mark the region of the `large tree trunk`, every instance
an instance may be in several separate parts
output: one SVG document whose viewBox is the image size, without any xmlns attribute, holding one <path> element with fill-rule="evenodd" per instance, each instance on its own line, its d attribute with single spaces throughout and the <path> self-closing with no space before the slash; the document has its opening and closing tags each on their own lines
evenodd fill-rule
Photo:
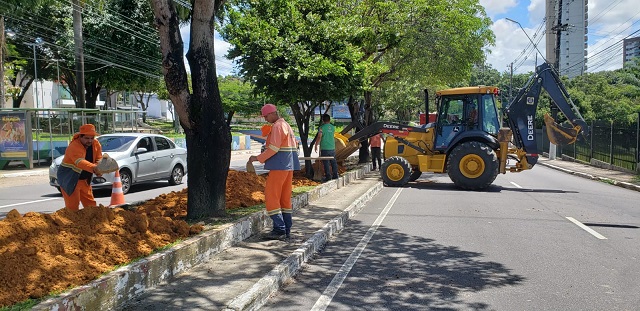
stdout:
<svg viewBox="0 0 640 311">
<path fill-rule="evenodd" d="M 99 95 L 99 93 L 102 87 L 95 81 L 89 81 L 91 82 L 86 85 L 86 98 L 85 96 L 86 104 L 86 108 L 89 109 L 96 109 L 96 102 Z"/>
<path fill-rule="evenodd" d="M 193 220 L 209 217 L 222 216 L 226 214 L 225 199 L 226 182 L 230 160 L 231 140 L 230 130 L 226 123 L 219 93 L 215 66 L 214 43 L 214 18 L 216 10 L 221 5 L 221 1 L 195 1 L 192 9 L 191 36 L 187 58 L 190 65 L 192 77 L 193 95 L 188 92 L 187 76 L 183 59 L 183 46 L 176 9 L 172 0 L 153 0 L 152 4 L 159 33 L 163 64 L 163 71 L 167 89 L 186 135 L 188 164 L 189 171 L 187 219 Z"/>
</svg>

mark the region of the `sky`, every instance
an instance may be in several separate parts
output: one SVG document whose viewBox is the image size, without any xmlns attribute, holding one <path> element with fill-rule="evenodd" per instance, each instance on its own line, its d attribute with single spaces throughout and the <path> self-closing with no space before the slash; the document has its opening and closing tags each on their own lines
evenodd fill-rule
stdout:
<svg viewBox="0 0 640 311">
<path fill-rule="evenodd" d="M 516 0 L 479 0 L 480 4 L 484 6 L 487 14 L 493 22 L 491 28 L 496 37 L 495 45 L 489 48 L 491 52 L 487 57 L 487 62 L 494 68 L 501 72 L 508 71 L 509 63 L 514 62 L 514 73 L 526 73 L 534 70 L 535 64 L 535 55 L 531 54 L 527 57 L 520 55 L 529 43 L 527 36 L 517 24 L 510 22 L 506 18 L 519 22 L 524 30 L 533 41 L 537 41 L 536 33 L 544 37 L 544 24 L 541 32 L 536 32 L 545 17 L 545 0 L 534 0 L 530 1 Z M 622 67 L 622 39 L 640 28 L 640 6 L 637 0 L 588 0 L 588 13 L 589 21 L 588 25 L 587 72 L 618 69 Z M 543 37 L 538 46 L 539 51 L 545 54 L 545 40 Z M 542 59 L 538 54 L 538 64 Z M 640 36 L 639 32 L 632 36 Z"/>
<path fill-rule="evenodd" d="M 535 51 L 528 49 L 523 53 L 529 42 L 527 35 L 534 41 L 540 40 L 537 46 L 539 51 L 545 55 L 545 38 L 539 38 L 544 35 L 545 0 L 478 0 L 493 22 L 491 29 L 496 37 L 495 45 L 488 48 L 487 63 L 500 72 L 508 72 L 509 63 L 514 63 L 514 73 L 527 73 L 533 71 L 536 63 Z M 617 69 L 622 67 L 622 39 L 640 28 L 640 6 L 637 0 L 588 0 L 588 14 L 589 18 L 588 31 L 588 72 Z M 233 63 L 223 57 L 231 46 L 216 35 L 215 50 L 218 74 L 223 76 L 231 73 L 233 69 Z M 189 28 L 185 27 L 182 34 L 185 41 L 185 54 L 187 49 L 188 36 Z M 516 24 L 505 19 L 507 18 L 517 21 L 521 25 L 522 29 Z M 539 54 L 537 58 L 538 63 L 542 62 L 542 58 Z M 639 32 L 632 36 L 640 36 Z"/>
</svg>

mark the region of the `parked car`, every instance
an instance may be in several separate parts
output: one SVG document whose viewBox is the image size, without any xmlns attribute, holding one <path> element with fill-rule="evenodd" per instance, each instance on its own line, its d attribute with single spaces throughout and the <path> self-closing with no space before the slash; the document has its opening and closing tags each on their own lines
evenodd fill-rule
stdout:
<svg viewBox="0 0 640 311">
<path fill-rule="evenodd" d="M 187 173 L 187 158 L 186 149 L 176 146 L 174 142 L 164 136 L 155 134 L 123 133 L 101 135 L 96 138 L 102 146 L 102 151 L 117 161 L 123 190 L 126 195 L 132 185 L 161 180 L 167 180 L 170 185 L 180 184 Z M 93 189 L 111 188 L 116 173 L 108 173 L 101 177 L 93 176 L 92 185 Z M 60 190 L 57 178 L 57 171 L 64 157 L 60 156 L 54 160 L 49 169 L 50 185 Z"/>
</svg>

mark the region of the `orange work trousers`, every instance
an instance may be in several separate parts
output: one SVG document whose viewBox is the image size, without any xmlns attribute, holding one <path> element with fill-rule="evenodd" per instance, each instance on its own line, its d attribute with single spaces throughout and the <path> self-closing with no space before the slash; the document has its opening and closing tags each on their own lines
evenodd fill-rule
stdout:
<svg viewBox="0 0 640 311">
<path fill-rule="evenodd" d="M 292 191 L 292 185 L 293 171 L 277 170 L 271 170 L 268 175 L 265 188 L 265 197 L 267 214 L 270 216 L 280 213 L 281 211 L 285 213 L 292 213 L 292 207 L 291 201 Z"/>
<path fill-rule="evenodd" d="M 79 180 L 73 193 L 67 194 L 61 187 L 61 191 L 65 202 L 65 207 L 70 210 L 79 211 L 79 204 L 82 203 L 83 207 L 96 206 L 96 202 L 93 195 L 92 188 L 88 183 L 87 180 Z"/>
</svg>

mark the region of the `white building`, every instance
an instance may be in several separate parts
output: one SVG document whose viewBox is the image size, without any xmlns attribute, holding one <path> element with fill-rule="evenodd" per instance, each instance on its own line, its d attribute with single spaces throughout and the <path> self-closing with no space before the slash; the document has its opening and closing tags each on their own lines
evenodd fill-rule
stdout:
<svg viewBox="0 0 640 311">
<path fill-rule="evenodd" d="M 636 57 L 640 57 L 640 37 L 636 37 L 632 38 L 624 39 L 623 44 L 623 65 L 630 61 L 634 58 Z"/>
<path fill-rule="evenodd" d="M 546 0 L 546 59 L 554 65 L 558 64 L 560 75 L 565 75 L 569 77 L 574 77 L 580 75 L 587 71 L 588 11 L 588 0 Z"/>
</svg>

